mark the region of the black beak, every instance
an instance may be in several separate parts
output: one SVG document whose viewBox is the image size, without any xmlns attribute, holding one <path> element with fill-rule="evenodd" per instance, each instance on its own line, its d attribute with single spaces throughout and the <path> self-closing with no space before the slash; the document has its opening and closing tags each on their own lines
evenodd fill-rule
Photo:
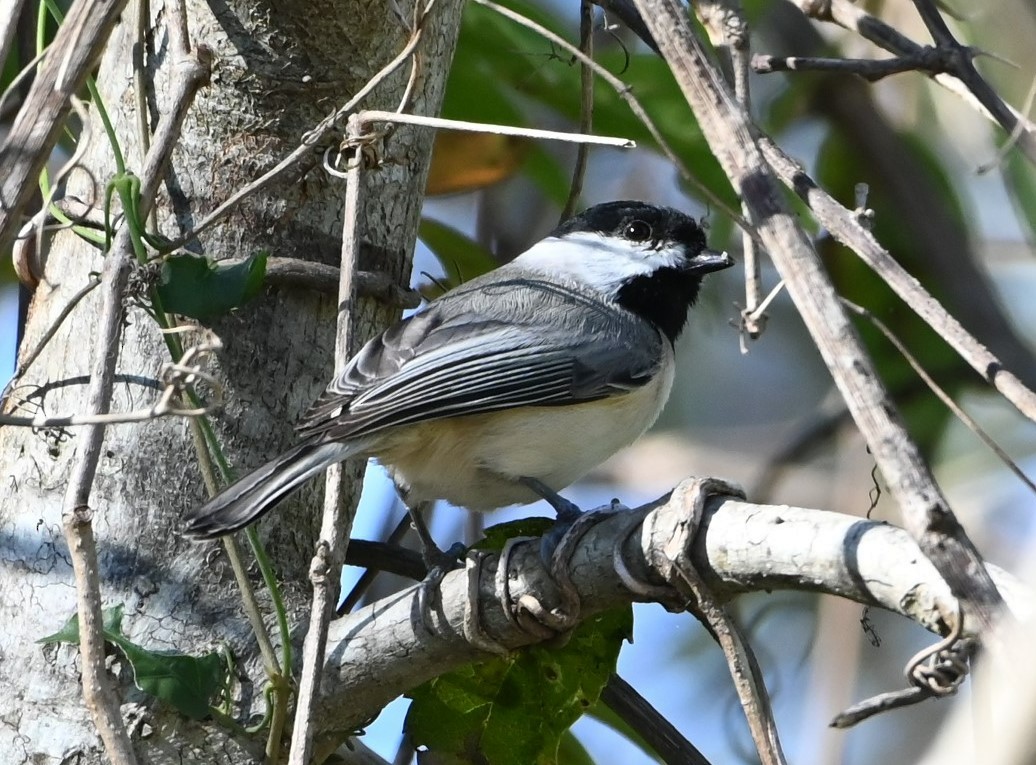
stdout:
<svg viewBox="0 0 1036 765">
<path fill-rule="evenodd" d="M 687 268 L 691 272 L 699 274 L 704 274 L 722 270 L 730 267 L 734 265 L 734 261 L 732 257 L 725 252 L 718 252 L 704 247 L 694 258 L 689 261 Z"/>
</svg>

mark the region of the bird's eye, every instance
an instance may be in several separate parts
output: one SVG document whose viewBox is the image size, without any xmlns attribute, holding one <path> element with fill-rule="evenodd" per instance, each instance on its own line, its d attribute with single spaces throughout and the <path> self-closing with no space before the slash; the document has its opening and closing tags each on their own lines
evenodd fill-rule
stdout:
<svg viewBox="0 0 1036 765">
<path fill-rule="evenodd" d="M 624 226 L 623 233 L 623 237 L 633 242 L 649 240 L 652 235 L 652 229 L 650 225 L 644 221 L 640 220 L 634 220 Z"/>
</svg>

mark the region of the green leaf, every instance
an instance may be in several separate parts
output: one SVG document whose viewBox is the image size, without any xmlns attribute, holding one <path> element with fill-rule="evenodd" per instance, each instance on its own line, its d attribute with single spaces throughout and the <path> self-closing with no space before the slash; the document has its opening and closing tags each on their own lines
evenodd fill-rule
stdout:
<svg viewBox="0 0 1036 765">
<path fill-rule="evenodd" d="M 196 255 L 185 254 L 169 257 L 163 263 L 157 291 L 166 311 L 198 319 L 212 318 L 229 312 L 242 305 L 257 294 L 261 288 L 265 273 L 267 253 L 261 252 L 251 256 L 242 262 L 227 264 Z"/>
<path fill-rule="evenodd" d="M 224 662 L 218 653 L 213 652 L 199 657 L 173 652 L 157 652 L 148 650 L 127 639 L 122 631 L 123 608 L 121 604 L 103 610 L 103 635 L 105 640 L 119 648 L 128 661 L 133 672 L 135 683 L 139 689 L 173 706 L 183 714 L 193 719 L 201 719 L 209 714 L 209 700 L 223 686 Z M 74 614 L 60 630 L 36 641 L 43 644 L 64 643 L 78 645 L 80 639 L 78 614 Z"/>
<path fill-rule="evenodd" d="M 209 714 L 209 701 L 222 686 L 224 662 L 218 653 L 212 652 L 199 657 L 173 652 L 156 652 L 145 649 L 120 636 L 105 635 L 107 639 L 119 647 L 131 665 L 137 687 L 173 706 L 184 715 L 192 719 L 201 719 Z"/>
<path fill-rule="evenodd" d="M 39 644 L 69 643 L 78 645 L 80 638 L 78 618 L 77 612 L 72 615 L 61 629 L 50 635 L 36 640 Z M 102 629 L 106 639 L 111 634 L 122 635 L 122 621 L 124 610 L 122 603 L 102 610 Z"/>
<path fill-rule="evenodd" d="M 424 217 L 419 226 L 419 237 L 441 263 L 452 284 L 460 284 L 496 268 L 499 264 L 486 249 L 473 240 L 455 229 L 440 222 Z"/>
<path fill-rule="evenodd" d="M 563 648 L 533 646 L 515 654 L 456 670 L 426 683 L 409 694 L 413 701 L 403 727 L 416 745 L 427 747 L 435 762 L 482 761 L 492 765 L 552 765 L 563 761 L 558 753 L 569 728 L 586 710 L 596 704 L 603 686 L 614 671 L 621 643 L 632 635 L 632 609 L 628 607 L 603 613 L 579 625 Z"/>
<path fill-rule="evenodd" d="M 534 516 L 494 525 L 484 530 L 483 539 L 473 545 L 473 549 L 484 550 L 502 550 L 504 545 L 509 539 L 517 537 L 538 537 L 544 535 L 554 527 L 555 521 L 549 518 Z"/>
</svg>

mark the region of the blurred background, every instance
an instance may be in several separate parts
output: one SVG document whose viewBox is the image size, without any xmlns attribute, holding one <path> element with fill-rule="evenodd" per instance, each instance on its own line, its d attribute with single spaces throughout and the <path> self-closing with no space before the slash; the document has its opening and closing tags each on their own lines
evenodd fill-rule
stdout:
<svg viewBox="0 0 1036 765">
<path fill-rule="evenodd" d="M 1036 267 L 1032 245 L 1036 215 L 1036 172 L 1017 151 L 1000 150 L 1008 138 L 970 105 L 916 72 L 870 83 L 851 76 L 803 72 L 752 76 L 753 113 L 759 125 L 844 205 L 854 207 L 854 187 L 865 182 L 877 238 L 965 325 L 1031 386 L 1036 386 Z M 783 293 L 772 303 L 765 334 L 742 349 L 735 321 L 744 299 L 740 267 L 710 277 L 678 349 L 679 372 L 669 405 L 653 432 L 567 493 L 586 509 L 618 497 L 630 507 L 655 498 L 689 475 L 718 475 L 746 486 L 750 500 L 828 509 L 898 523 L 898 514 L 792 305 Z M 848 704 L 903 685 L 902 665 L 932 637 L 906 620 L 823 596 L 779 592 L 743 598 L 735 605 L 765 668 L 789 759 L 801 763 L 910 763 L 919 759 L 952 704 L 967 703 L 967 689 L 954 702 L 931 702 L 876 718 L 848 732 L 829 730 L 828 721 Z M 428 294 L 516 255 L 555 226 L 569 192 L 575 148 L 508 138 L 443 132 L 438 138 L 413 283 Z M 882 336 L 863 323 L 859 328 L 958 515 L 987 559 L 1013 570 L 1031 549 L 1036 498 L 971 431 L 955 420 Z M 443 111 L 451 118 L 571 130 L 578 127 L 580 72 L 569 56 L 534 33 L 470 4 Z M 719 650 L 690 616 L 666 614 L 658 605 L 635 608 L 635 642 L 623 650 L 618 671 L 669 718 L 714 764 L 755 761 L 754 751 Z M 1030 475 L 1036 474 L 1036 429 L 999 398 L 849 252 L 834 242 L 802 212 L 841 291 L 889 324 L 936 379 Z M 626 197 L 676 206 L 708 222 L 710 244 L 740 258 L 741 238 L 728 219 L 662 158 L 642 125 L 606 84 L 596 85 L 593 132 L 637 139 L 637 150 L 592 149 L 579 206 Z M 735 199 L 661 60 L 641 41 L 595 10 L 594 57 L 630 86 L 697 180 L 733 208 Z M 960 39 L 985 51 L 979 67 L 1006 102 L 1025 112 L 1036 72 L 1036 9 L 1029 0 L 1005 0 L 974 7 L 959 3 L 952 27 Z M 746 2 L 755 53 L 863 58 L 888 57 L 852 33 L 807 21 L 791 3 Z M 401 514 L 386 478 L 376 468 L 369 470 L 356 535 L 379 539 Z M 597 763 L 652 763 L 651 758 L 616 732 L 587 716 L 574 729 Z M 20 294 L 9 258 L 0 262 L 0 386 L 13 370 Z M 548 509 L 507 509 L 476 519 L 452 508 L 437 508 L 432 529 L 441 545 L 478 536 L 479 528 Z M 579 4 L 507 2 L 570 40 L 578 39 Z M 868 2 L 864 7 L 918 43 L 930 41 L 912 3 Z M 368 729 L 367 742 L 391 759 L 407 702 L 398 701 Z M 3 71 L 5 89 L 18 65 L 10 56 Z M 779 281 L 772 268 L 763 266 L 767 290 Z"/>
</svg>

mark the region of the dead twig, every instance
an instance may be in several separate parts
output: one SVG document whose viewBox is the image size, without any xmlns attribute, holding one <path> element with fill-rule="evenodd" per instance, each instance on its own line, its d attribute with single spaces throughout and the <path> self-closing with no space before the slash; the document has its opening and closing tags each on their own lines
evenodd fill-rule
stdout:
<svg viewBox="0 0 1036 765">
<path fill-rule="evenodd" d="M 794 160 L 789 157 L 769 139 L 764 137 L 759 145 L 768 164 L 781 181 L 807 204 L 819 222 L 839 241 L 847 246 L 869 267 L 879 275 L 910 309 L 926 322 L 989 384 L 1000 393 L 1026 417 L 1036 423 L 1036 394 L 1013 373 L 1004 367 L 1000 360 L 973 336 L 928 292 L 920 282 L 906 271 L 875 238 L 854 212 L 845 207 L 819 187 Z"/>
<path fill-rule="evenodd" d="M 120 705 L 105 670 L 99 573 L 89 499 L 103 443 L 105 424 L 91 424 L 84 427 L 79 436 L 75 458 L 63 506 L 64 527 L 75 573 L 85 700 L 104 743 L 108 757 L 119 765 L 135 763 L 135 757 L 119 711 Z M 103 300 L 87 396 L 87 415 L 106 414 L 109 410 L 122 329 L 124 299 L 132 264 L 132 247 L 127 224 L 120 231 L 114 248 L 105 260 L 102 276 Z M 151 207 L 156 189 L 178 139 L 179 129 L 196 92 L 207 76 L 207 70 L 202 61 L 192 56 L 189 61 L 182 61 L 173 100 L 174 108 L 160 122 L 142 174 L 140 208 L 142 218 Z M 60 71 L 54 75 L 57 81 L 64 79 Z"/>
<path fill-rule="evenodd" d="M 104 49 L 111 31 L 122 13 L 127 0 L 75 0 L 60 26 L 6 139 L 0 147 L 0 232 L 0 252 L 7 251 L 20 225 L 23 210 L 35 191 L 34 179 L 39 175 L 51 152 L 63 127 L 70 108 L 70 99 L 79 90 Z"/>
<path fill-rule="evenodd" d="M 715 156 L 752 211 L 752 219 L 836 383 L 901 508 L 906 527 L 969 611 L 973 612 L 988 631 L 999 615 L 1003 600 L 982 564 L 982 559 L 942 495 L 925 460 L 907 432 L 843 308 L 819 258 L 793 216 L 785 210 L 778 187 L 757 146 L 754 127 L 724 85 L 690 27 L 683 10 L 675 0 L 636 0 L 636 5 L 669 64 Z"/>
<path fill-rule="evenodd" d="M 141 422 L 168 416 L 197 417 L 207 415 L 222 405 L 221 387 L 217 379 L 201 370 L 201 357 L 219 349 L 217 344 L 205 344 L 189 348 L 179 362 L 165 364 L 160 378 L 165 387 L 158 401 L 150 407 L 124 413 L 49 415 L 39 414 L 33 417 L 22 417 L 0 414 L 0 426 L 18 426 L 38 428 L 50 428 L 93 425 L 105 425 Z M 214 400 L 202 407 L 184 407 L 179 404 L 187 388 L 199 382 L 205 382 L 215 393 Z"/>
<path fill-rule="evenodd" d="M 979 113 L 996 122 L 1010 135 L 1017 133 L 1016 145 L 1030 161 L 1036 163 L 1036 125 L 1001 99 L 974 66 L 975 51 L 956 40 L 942 19 L 934 3 L 929 0 L 913 0 L 920 14 L 944 60 L 944 71 L 930 75 L 935 81 L 973 106 Z M 811 0 L 794 0 L 794 4 L 808 17 L 837 24 L 901 58 L 914 61 L 924 60 L 925 48 L 848 0 L 826 0 L 822 3 Z"/>
<path fill-rule="evenodd" d="M 888 326 L 870 311 L 844 298 L 841 302 L 852 312 L 864 318 L 880 331 L 904 358 L 918 376 L 949 410 L 956 417 L 984 443 L 1019 480 L 1023 482 L 1032 492 L 1036 493 L 1036 485 L 994 439 L 964 410 L 950 396 L 928 373 L 916 358 Z"/>
<path fill-rule="evenodd" d="M 560 216 L 560 222 L 564 222 L 574 213 L 581 194 L 588 160 L 589 148 L 588 144 L 579 144 L 577 151 L 568 196 Z M 593 89 L 594 81 L 592 68 L 584 62 L 580 64 L 581 88 L 579 132 L 586 134 L 592 132 L 593 120 Z M 591 0 L 580 0 L 580 49 L 586 58 L 593 59 L 593 5 Z"/>
<path fill-rule="evenodd" d="M 655 512 L 645 520 L 643 536 L 652 540 L 650 546 L 654 553 L 653 565 L 688 603 L 687 609 L 700 619 L 723 650 L 758 753 L 764 765 L 782 765 L 786 762 L 760 667 L 742 631 L 697 571 L 689 553 L 699 529 L 706 501 L 713 494 L 736 494 L 737 489 L 715 479 L 696 479 L 682 483 L 674 492 L 665 508 Z"/>
<path fill-rule="evenodd" d="M 713 206 L 722 211 L 744 230 L 753 230 L 743 217 L 700 181 L 667 142 L 638 99 L 634 96 L 632 88 L 562 37 L 525 16 L 490 0 L 472 0 L 477 3 L 535 32 L 564 50 L 582 63 L 590 68 L 610 86 L 627 104 L 638 119 L 645 127 L 660 150 L 669 159 L 685 181 L 692 186 Z"/>
<path fill-rule="evenodd" d="M 313 593 L 309 627 L 303 649 L 303 667 L 299 685 L 289 765 L 306 765 L 310 760 L 313 747 L 312 711 L 319 688 L 325 653 L 328 626 L 333 615 L 339 589 L 338 582 L 345 557 L 355 514 L 355 501 L 350 501 L 348 479 L 343 466 L 339 464 L 329 468 L 326 474 L 323 513 L 319 541 L 309 570 Z M 335 374 L 340 374 L 351 358 L 354 341 L 352 326 L 356 290 L 354 278 L 360 247 L 361 178 L 364 160 L 362 121 L 358 115 L 352 115 L 348 121 L 346 141 L 354 143 L 354 153 L 348 162 L 343 217 L 342 249 L 338 297 L 340 305 L 347 308 L 339 312 L 335 354 Z M 413 31 L 413 37 L 420 37 L 421 28 L 419 24 Z"/>
</svg>

